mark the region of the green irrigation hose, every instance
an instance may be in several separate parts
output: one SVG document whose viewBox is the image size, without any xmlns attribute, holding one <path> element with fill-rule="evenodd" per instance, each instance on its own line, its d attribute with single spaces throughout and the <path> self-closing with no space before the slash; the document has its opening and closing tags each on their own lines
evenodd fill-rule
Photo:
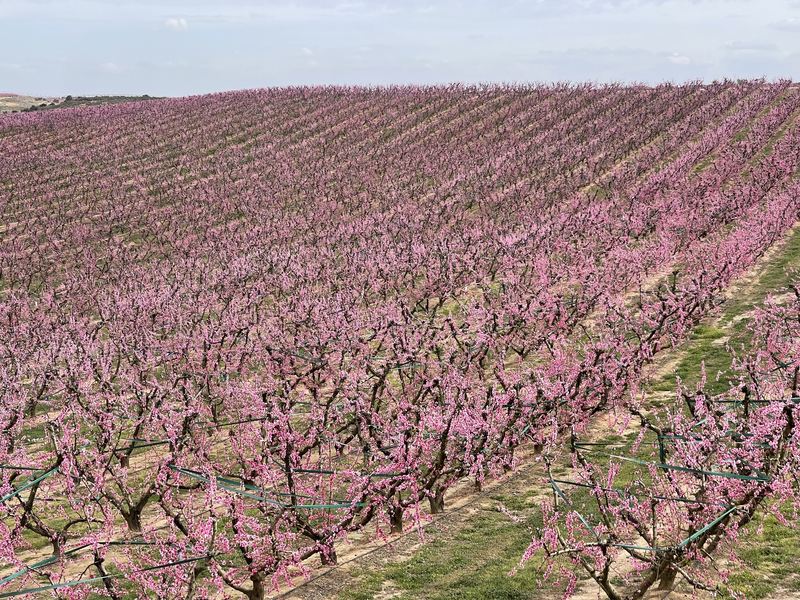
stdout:
<svg viewBox="0 0 800 600">
<path fill-rule="evenodd" d="M 61 559 L 74 556 L 87 548 L 98 546 L 117 546 L 128 545 L 132 546 L 145 545 L 153 545 L 152 543 L 141 541 L 114 541 L 105 543 L 91 544 L 84 544 L 63 553 L 61 557 L 53 556 L 47 558 L 26 566 L 0 580 L 0 587 L 29 572 L 57 562 Z"/>
<path fill-rule="evenodd" d="M 109 579 L 124 577 L 123 573 L 117 574 L 109 574 L 101 576 L 70 581 L 32 588 L 28 588 L 11 592 L 0 593 L 0 599 L 16 597 L 40 593 L 49 591 L 94 583 Z M 153 571 L 207 559 L 212 557 L 210 554 L 203 556 L 190 558 L 145 568 L 135 571 L 141 573 Z"/>
<path fill-rule="evenodd" d="M 30 467 L 22 466 L 8 465 L 4 465 L 0 464 L 0 470 L 6 469 L 7 470 L 16 470 L 33 471 L 37 471 L 41 470 L 41 467 Z"/>
<path fill-rule="evenodd" d="M 358 503 L 342 502 L 323 504 L 289 504 L 268 498 L 260 494 L 253 494 L 240 488 L 256 490 L 260 491 L 260 489 L 240 481 L 236 482 L 232 479 L 219 476 L 215 476 L 214 480 L 222 488 L 229 492 L 283 509 L 294 510 L 319 509 L 334 510 L 338 509 L 359 508 L 367 506 L 367 503 Z M 180 473 L 192 478 L 206 483 L 210 483 L 210 479 L 199 472 L 170 465 L 170 468 Z"/>
<path fill-rule="evenodd" d="M 724 520 L 729 515 L 740 507 L 737 506 L 727 506 L 723 512 L 719 514 L 716 518 L 672 547 L 662 547 L 642 546 L 620 543 L 608 543 L 609 546 L 635 550 L 658 552 L 665 552 L 683 549 L 709 531 Z M 600 541 L 593 527 L 588 522 L 574 507 L 574 506 L 558 486 L 558 482 L 571 485 L 577 485 L 583 487 L 593 487 L 586 484 L 582 484 L 575 482 L 566 481 L 550 478 L 550 482 L 551 486 L 554 490 L 570 507 L 582 523 L 594 536 L 599 541 Z"/>
<path fill-rule="evenodd" d="M 643 494 L 644 497 L 657 500 L 681 502 L 691 504 L 700 504 L 710 506 L 719 506 L 716 504 L 684 497 L 676 497 L 647 494 Z M 600 487 L 600 491 L 613 492 L 622 495 L 633 497 L 638 499 L 640 496 L 630 491 L 620 488 L 612 488 Z M 568 485 L 590 489 L 595 489 L 595 486 L 584 483 L 558 479 L 552 480 L 563 485 Z"/>
<path fill-rule="evenodd" d="M 58 467 L 54 467 L 36 478 L 30 479 L 24 484 L 21 487 L 17 488 L 0 498 L 0 503 L 4 502 L 39 483 L 45 479 L 55 474 L 59 469 Z"/>
<path fill-rule="evenodd" d="M 711 471 L 676 465 L 661 462 L 647 461 L 631 457 L 623 456 L 597 450 L 587 449 L 586 451 L 591 453 L 600 454 L 619 460 L 645 466 L 654 466 L 660 469 L 699 474 L 709 476 L 719 477 L 747 481 L 753 481 L 763 483 L 769 483 L 771 478 L 761 475 L 753 476 L 727 472 Z"/>
</svg>

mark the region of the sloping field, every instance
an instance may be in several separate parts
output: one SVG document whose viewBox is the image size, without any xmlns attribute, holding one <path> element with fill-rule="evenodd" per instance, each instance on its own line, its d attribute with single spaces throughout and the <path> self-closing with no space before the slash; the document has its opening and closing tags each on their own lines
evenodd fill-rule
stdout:
<svg viewBox="0 0 800 600">
<path fill-rule="evenodd" d="M 674 86 L 526 86 L 279 89 L 0 116 L 0 498 L 0 597 L 57 591 L 73 597 L 261 598 L 338 559 L 336 552 L 390 538 L 448 508 L 451 501 L 542 455 L 550 473 L 575 459 L 575 438 L 624 409 L 651 435 L 653 423 L 632 400 L 652 363 L 684 340 L 723 302 L 730 285 L 754 266 L 800 219 L 796 174 L 800 165 L 800 94 L 789 83 L 739 82 Z M 599 541 L 579 541 L 571 520 L 564 554 L 631 552 L 638 566 L 613 586 L 666 583 L 665 566 L 697 583 L 683 561 L 737 530 L 733 516 L 683 493 L 680 518 L 674 503 L 653 512 L 653 525 L 666 539 L 625 526 L 600 530 L 584 522 Z M 718 464 L 740 488 L 703 488 L 748 510 L 772 491 L 786 492 L 771 471 L 724 460 Z M 652 468 L 653 485 L 689 486 L 688 479 L 658 479 Z M 529 556 L 556 548 L 536 541 Z M 784 449 L 774 463 L 790 475 Z M 693 455 L 684 447 L 674 455 L 685 465 Z M 762 387 L 792 394 L 785 381 Z M 555 520 L 542 534 L 558 542 Z M 644 480 L 624 470 L 627 486 Z M 558 572 L 568 588 L 574 569 Z M 701 464 L 686 468 L 709 479 Z"/>
</svg>

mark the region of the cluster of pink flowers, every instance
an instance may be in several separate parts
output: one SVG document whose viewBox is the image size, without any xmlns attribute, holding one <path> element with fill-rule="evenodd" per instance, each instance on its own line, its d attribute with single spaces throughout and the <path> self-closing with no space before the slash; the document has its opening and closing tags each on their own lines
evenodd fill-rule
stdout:
<svg viewBox="0 0 800 600">
<path fill-rule="evenodd" d="M 307 566 L 308 557 L 336 562 L 336 543 L 357 530 L 380 536 L 402 530 L 405 519 L 445 510 L 445 491 L 465 476 L 479 483 L 516 466 L 521 443 L 556 449 L 567 432 L 609 407 L 627 406 L 642 369 L 659 351 L 680 341 L 722 299 L 725 289 L 798 219 L 799 130 L 783 127 L 800 108 L 800 95 L 787 83 L 739 82 L 674 86 L 522 86 L 279 89 L 0 117 L 0 469 L 0 559 L 8 567 L 0 591 L 65 583 L 62 594 L 202 598 L 237 591 L 255 600 Z M 30 570 L 43 543 L 56 559 Z M 91 571 L 92 584 L 70 584 Z"/>
</svg>

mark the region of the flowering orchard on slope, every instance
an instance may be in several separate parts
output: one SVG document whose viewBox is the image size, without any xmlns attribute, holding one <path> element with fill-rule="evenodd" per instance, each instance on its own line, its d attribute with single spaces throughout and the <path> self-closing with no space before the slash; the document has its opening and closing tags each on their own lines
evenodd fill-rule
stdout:
<svg viewBox="0 0 800 600">
<path fill-rule="evenodd" d="M 800 217 L 794 176 L 800 166 L 799 93 L 787 82 L 740 81 L 676 86 L 521 86 L 274 89 L 0 117 L 0 498 L 0 599 L 22 590 L 56 591 L 66 597 L 211 598 L 223 594 L 262 598 L 285 579 L 308 568 L 308 557 L 335 563 L 337 542 L 360 529 L 378 537 L 401 531 L 406 520 L 445 510 L 445 491 L 465 476 L 478 483 L 515 467 L 521 444 L 556 451 L 564 436 L 607 408 L 628 406 L 642 369 L 658 352 L 678 342 L 722 299 L 725 289 Z"/>
<path fill-rule="evenodd" d="M 554 476 L 550 464 L 558 448 L 550 447 L 546 459 L 554 499 L 544 507 L 544 523 L 524 557 L 527 561 L 538 549 L 544 552 L 549 572 L 564 576 L 568 591 L 575 589 L 576 575 L 562 560 L 566 558 L 590 575 L 611 600 L 642 598 L 657 583 L 660 590 L 673 590 L 677 578 L 698 590 L 717 591 L 720 581 L 731 574 L 733 565 L 715 562 L 715 554 L 735 560 L 740 534 L 760 510 L 771 513 L 783 526 L 796 526 L 798 519 L 798 497 L 800 389 L 800 283 L 793 283 L 789 302 L 779 303 L 773 296 L 763 308 L 757 309 L 750 327 L 753 338 L 753 351 L 733 361 L 739 384 L 723 395 L 712 396 L 705 390 L 705 380 L 692 390 L 680 387 L 677 402 L 655 412 L 635 402 L 625 403 L 622 414 L 634 418 L 639 431 L 632 442 L 581 442 L 578 426 L 560 450 L 572 456 L 576 477 L 566 480 Z"/>
</svg>

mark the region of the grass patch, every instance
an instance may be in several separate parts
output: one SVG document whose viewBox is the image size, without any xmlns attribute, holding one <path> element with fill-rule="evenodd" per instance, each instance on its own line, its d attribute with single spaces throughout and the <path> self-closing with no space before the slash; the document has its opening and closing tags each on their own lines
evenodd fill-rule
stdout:
<svg viewBox="0 0 800 600">
<path fill-rule="evenodd" d="M 512 577 L 508 573 L 516 567 L 530 540 L 527 529 L 516 524 L 496 509 L 483 511 L 450 539 L 435 539 L 418 550 L 411 558 L 364 574 L 356 587 L 341 594 L 339 600 L 370 600 L 383 590 L 391 590 L 398 599 L 424 598 L 428 600 L 475 600 L 489 598 L 501 600 L 528 600 L 542 597 L 543 584 L 534 559 Z M 530 507 L 530 503 L 504 496 L 494 497 L 512 507 Z"/>
<path fill-rule="evenodd" d="M 713 163 L 715 159 L 715 155 L 708 155 L 698 162 L 694 167 L 692 171 L 693 174 L 697 174 L 701 173 L 709 167 Z"/>
<path fill-rule="evenodd" d="M 735 594 L 743 595 L 751 600 L 762 599 L 772 595 L 779 589 L 800 591 L 800 578 L 797 571 L 797 559 L 800 555 L 800 531 L 780 524 L 773 515 L 762 515 L 756 517 L 748 527 L 739 544 L 738 553 L 745 565 L 744 569 L 736 568 L 723 592 L 722 598 L 733 598 Z"/>
<path fill-rule="evenodd" d="M 399 600 L 419 599 L 434 600 L 475 600 L 487 598 L 511 600 L 529 600 L 558 595 L 554 583 L 542 581 L 538 566 L 541 562 L 535 557 L 513 577 L 508 575 L 517 565 L 530 540 L 528 528 L 513 522 L 498 509 L 484 509 L 465 526 L 451 536 L 444 534 L 429 541 L 409 558 L 394 564 L 376 568 L 361 575 L 356 586 L 340 595 L 338 600 L 365 600 L 374 598 L 383 592 Z M 540 504 L 536 499 L 542 492 L 549 493 L 547 489 L 536 487 L 520 493 L 496 493 L 489 496 L 492 500 L 524 517 L 530 527 L 541 526 Z M 567 487 L 576 507 L 590 519 L 596 516 L 596 505 L 586 490 Z M 636 466 L 624 462 L 616 485 L 625 485 L 637 477 Z M 615 444 L 631 442 L 628 438 L 612 434 L 603 438 L 602 442 Z M 601 465 L 606 465 L 610 460 L 608 456 L 600 454 L 591 458 Z"/>
<path fill-rule="evenodd" d="M 700 380 L 701 364 L 705 363 L 709 390 L 716 394 L 728 390 L 731 358 L 726 348 L 727 343 L 736 348 L 749 345 L 750 337 L 747 328 L 748 314 L 763 303 L 770 294 L 779 293 L 792 281 L 791 270 L 800 269 L 800 227 L 790 234 L 783 249 L 769 261 L 755 283 L 726 301 L 722 315 L 712 324 L 699 324 L 684 345 L 681 359 L 673 372 L 666 375 L 654 383 L 651 389 L 657 392 L 671 391 L 675 389 L 675 376 L 679 376 L 686 385 L 693 386 Z"/>
<path fill-rule="evenodd" d="M 537 496 L 538 490 L 533 489 L 521 494 L 494 494 L 490 496 L 492 500 L 494 500 L 508 509 L 512 511 L 519 512 L 532 508 L 534 501 L 533 499 Z"/>
<path fill-rule="evenodd" d="M 727 334 L 725 330 L 719 327 L 706 325 L 698 325 L 685 345 L 685 353 L 673 372 L 666 375 L 652 387 L 653 391 L 660 392 L 667 392 L 675 389 L 675 378 L 679 376 L 685 385 L 693 386 L 700 380 L 701 364 L 705 363 L 706 370 L 709 380 L 709 387 L 714 388 L 714 393 L 719 393 L 728 388 L 727 379 L 724 374 L 730 370 L 731 364 L 731 358 L 726 349 L 725 338 Z M 718 373 L 722 373 L 719 380 L 715 380 Z"/>
</svg>

